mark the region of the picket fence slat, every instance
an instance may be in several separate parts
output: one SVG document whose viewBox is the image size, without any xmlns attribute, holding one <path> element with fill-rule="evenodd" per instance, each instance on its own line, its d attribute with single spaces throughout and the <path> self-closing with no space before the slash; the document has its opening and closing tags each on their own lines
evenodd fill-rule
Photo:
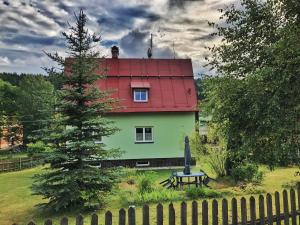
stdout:
<svg viewBox="0 0 300 225">
<path fill-rule="evenodd" d="M 169 204 L 169 225 L 175 225 L 176 218 L 175 211 L 173 204 L 171 204 L 173 203 Z"/>
<path fill-rule="evenodd" d="M 243 225 L 247 225 L 247 211 L 246 200 L 243 196 L 241 199 L 241 224 Z"/>
<path fill-rule="evenodd" d="M 193 201 L 192 204 L 192 225 L 198 225 L 198 203 L 195 201 Z"/>
<path fill-rule="evenodd" d="M 252 195 L 250 198 L 250 220 L 251 218 L 250 223 L 252 225 L 256 225 L 256 206 L 255 199 Z"/>
<path fill-rule="evenodd" d="M 47 219 L 44 224 L 45 225 L 52 225 L 52 221 L 53 220 Z"/>
<path fill-rule="evenodd" d="M 157 225 L 163 225 L 163 205 L 162 204 L 158 204 L 157 207 Z"/>
<path fill-rule="evenodd" d="M 208 203 L 205 199 L 202 203 L 202 225 L 208 225 Z"/>
<path fill-rule="evenodd" d="M 143 208 L 143 225 L 148 225 L 150 224 L 149 211 L 149 207 L 148 205 L 144 205 Z"/>
<path fill-rule="evenodd" d="M 286 190 L 284 190 L 283 193 L 283 200 L 284 216 L 284 223 L 285 225 L 289 225 L 289 214 L 288 199 L 288 195 Z"/>
<path fill-rule="evenodd" d="M 60 225 L 68 225 L 68 218 L 65 217 L 61 219 Z"/>
<path fill-rule="evenodd" d="M 228 221 L 228 203 L 227 199 L 223 199 L 222 202 L 222 221 L 223 225 L 227 225 L 229 224 Z"/>
<path fill-rule="evenodd" d="M 273 224 L 273 213 L 272 200 L 272 196 L 268 193 L 266 198 L 267 208 L 267 212 L 268 224 L 271 225 Z"/>
<path fill-rule="evenodd" d="M 78 215 L 76 218 L 76 225 L 84 225 L 84 220 L 82 215 Z"/>
<path fill-rule="evenodd" d="M 280 196 L 279 192 L 276 191 L 275 194 L 275 205 L 276 221 L 276 225 L 281 225 L 280 214 L 281 213 L 280 210 Z"/>
<path fill-rule="evenodd" d="M 181 225 L 187 225 L 187 206 L 186 202 L 182 202 L 181 205 Z"/>
<path fill-rule="evenodd" d="M 290 201 L 291 211 L 292 225 L 297 225 L 296 220 L 296 199 L 295 192 L 292 188 L 290 191 Z"/>
<path fill-rule="evenodd" d="M 232 216 L 232 225 L 237 225 L 238 223 L 238 217 L 237 206 L 237 202 L 236 198 L 233 198 L 231 202 Z"/>
<path fill-rule="evenodd" d="M 276 223 L 276 225 L 281 225 L 283 220 L 285 225 L 296 225 L 299 220 L 300 223 L 300 188 L 295 191 L 294 189 L 287 190 L 283 190 L 282 195 L 282 207 L 281 204 L 280 193 L 276 191 L 274 196 L 268 193 L 265 196 L 259 195 L 257 205 L 256 200 L 252 195 L 249 199 L 249 204 L 247 207 L 247 200 L 244 196 L 240 199 L 239 206 L 236 198 L 231 198 L 231 209 L 229 210 L 227 199 L 222 199 L 220 207 L 220 218 L 219 215 L 219 200 L 213 199 L 210 207 L 207 200 L 202 201 L 202 209 L 199 211 L 197 200 L 191 203 L 191 214 L 190 218 L 187 211 L 188 205 L 185 201 L 180 204 L 180 210 L 179 214 L 180 220 L 180 225 L 206 225 L 210 224 L 215 225 L 256 225 L 260 224 L 263 225 L 267 224 L 272 225 Z M 128 223 L 126 223 L 126 210 L 123 208 L 119 210 L 118 220 L 115 221 L 120 225 L 136 225 L 136 212 L 135 207 L 130 207 L 128 210 Z M 150 212 L 149 205 L 145 204 L 142 208 L 142 225 L 146 225 L 155 224 L 150 219 Z M 156 225 L 166 225 L 166 221 L 164 221 L 163 205 L 159 203 L 156 207 Z M 168 225 L 176 225 L 176 212 L 173 204 L 171 202 L 168 206 Z M 104 225 L 113 225 L 113 214 L 108 210 L 105 214 L 105 218 Z M 92 214 L 90 225 L 100 225 L 98 214 Z M 82 215 L 77 215 L 75 225 L 84 225 L 84 219 Z M 68 218 L 65 217 L 60 220 L 60 225 L 69 225 Z M 43 225 L 53 225 L 53 221 L 50 219 L 46 219 Z M 202 215 L 202 223 L 200 224 L 198 219 L 199 215 Z M 36 225 L 32 220 L 28 225 Z M 231 213 L 231 221 L 229 218 L 229 213 Z M 238 208 L 240 208 L 239 214 L 238 216 Z M 250 214 L 248 216 L 248 209 Z M 210 211 L 212 215 L 209 214 Z"/>
<path fill-rule="evenodd" d="M 259 214 L 260 224 L 262 225 L 266 224 L 265 221 L 265 212 L 264 197 L 265 196 L 261 195 L 259 197 Z"/>
<path fill-rule="evenodd" d="M 217 200 L 214 199 L 212 202 L 212 224 L 214 225 L 218 225 L 218 204 Z"/>
<path fill-rule="evenodd" d="M 112 213 L 109 211 L 108 210 L 105 214 L 105 225 L 112 225 Z"/>
<path fill-rule="evenodd" d="M 98 215 L 94 213 L 91 218 L 91 225 L 98 225 L 98 221 L 99 223 L 98 219 Z"/>
<path fill-rule="evenodd" d="M 131 225 L 136 225 L 135 210 L 133 207 L 130 207 L 128 210 L 128 224 Z"/>
</svg>

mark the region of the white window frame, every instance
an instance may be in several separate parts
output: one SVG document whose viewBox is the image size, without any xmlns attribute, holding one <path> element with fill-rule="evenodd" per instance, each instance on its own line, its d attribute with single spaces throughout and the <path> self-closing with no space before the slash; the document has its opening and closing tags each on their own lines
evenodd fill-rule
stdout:
<svg viewBox="0 0 300 225">
<path fill-rule="evenodd" d="M 137 88 L 133 89 L 133 94 L 134 102 L 148 102 L 148 100 L 149 90 L 146 88 Z M 140 91 L 145 91 L 146 93 L 146 99 L 144 100 L 140 100 L 136 99 L 136 97 L 135 93 L 138 92 L 142 92 Z"/>
<path fill-rule="evenodd" d="M 151 126 L 137 126 L 137 127 L 136 126 L 134 130 L 135 138 L 135 142 L 138 143 L 152 143 L 154 142 L 153 127 Z M 137 128 L 141 128 L 143 129 L 143 140 L 137 140 L 136 137 L 137 132 L 136 131 Z M 146 128 L 150 128 L 151 130 L 151 140 L 146 140 L 145 138 L 146 134 L 145 130 Z"/>
</svg>

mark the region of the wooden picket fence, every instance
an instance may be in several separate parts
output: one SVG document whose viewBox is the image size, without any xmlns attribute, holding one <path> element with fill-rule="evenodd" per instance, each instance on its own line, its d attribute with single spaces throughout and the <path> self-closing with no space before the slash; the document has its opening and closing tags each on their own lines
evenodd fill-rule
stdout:
<svg viewBox="0 0 300 225">
<path fill-rule="evenodd" d="M 2 172 L 6 172 L 17 171 L 25 169 L 34 167 L 38 165 L 40 165 L 44 162 L 42 157 L 22 157 L 24 158 L 19 157 L 21 158 L 4 159 L 0 159 L 0 173 Z"/>
<path fill-rule="evenodd" d="M 130 207 L 127 212 L 127 218 L 125 209 L 120 209 L 119 212 L 117 221 L 113 221 L 113 216 L 111 212 L 107 211 L 103 222 L 99 221 L 98 215 L 94 214 L 92 215 L 91 220 L 88 224 L 95 225 L 110 225 L 114 224 L 123 225 L 148 225 L 152 224 L 159 225 L 210 225 L 257 225 L 272 224 L 281 225 L 283 221 L 283 225 L 300 225 L 300 187 L 296 193 L 294 189 L 290 189 L 289 193 L 285 189 L 282 193 L 282 198 L 280 198 L 279 192 L 275 192 L 275 195 L 268 194 L 259 196 L 258 201 L 252 195 L 249 199 L 248 206 L 246 198 L 242 197 L 239 202 L 239 208 L 237 198 L 232 198 L 231 201 L 224 199 L 220 202 L 214 199 L 210 208 L 207 200 L 202 201 L 200 206 L 197 201 L 193 201 L 191 205 L 191 216 L 188 217 L 188 208 L 186 203 L 182 202 L 180 206 L 180 214 L 176 218 L 176 213 L 172 202 L 168 207 L 168 220 L 164 222 L 164 207 L 161 203 L 156 206 L 156 220 L 151 222 L 149 206 L 145 204 L 142 208 L 142 221 L 136 221 L 136 210 L 134 207 Z M 84 225 L 84 219 L 82 215 L 77 215 L 75 225 Z M 61 218 L 60 225 L 69 225 L 68 218 Z M 54 225 L 53 221 L 49 219 L 44 222 L 44 225 Z M 33 221 L 27 225 L 36 225 Z M 229 209 L 229 204 L 231 205 L 230 210 Z M 211 214 L 209 214 L 209 210 L 211 210 Z M 201 205 L 201 211 L 199 209 Z"/>
</svg>

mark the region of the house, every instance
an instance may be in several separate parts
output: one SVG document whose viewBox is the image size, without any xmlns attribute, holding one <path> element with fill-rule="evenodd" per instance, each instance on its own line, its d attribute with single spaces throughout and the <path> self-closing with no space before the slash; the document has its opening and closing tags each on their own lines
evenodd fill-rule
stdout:
<svg viewBox="0 0 300 225">
<path fill-rule="evenodd" d="M 182 166 L 184 163 L 184 137 L 195 132 L 195 123 L 198 117 L 197 100 L 193 75 L 192 64 L 190 59 L 148 59 L 118 58 L 119 53 L 118 48 L 114 46 L 112 49 L 112 58 L 99 59 L 99 64 L 107 69 L 107 77 L 98 81 L 97 86 L 103 90 L 115 90 L 111 97 L 118 99 L 122 107 L 114 110 L 108 115 L 109 119 L 115 121 L 115 125 L 121 131 L 109 137 L 103 137 L 103 141 L 108 147 L 117 148 L 124 152 L 120 159 L 103 162 L 105 166 L 120 165 L 134 167 L 149 166 L 153 167 L 158 166 Z M 97 72 L 100 74 L 102 70 Z"/>
<path fill-rule="evenodd" d="M 21 125 L 17 124 L 13 125 L 0 127 L 0 133 L 1 131 L 0 138 L 0 151 L 2 150 L 6 150 L 23 144 L 23 128 Z"/>
</svg>

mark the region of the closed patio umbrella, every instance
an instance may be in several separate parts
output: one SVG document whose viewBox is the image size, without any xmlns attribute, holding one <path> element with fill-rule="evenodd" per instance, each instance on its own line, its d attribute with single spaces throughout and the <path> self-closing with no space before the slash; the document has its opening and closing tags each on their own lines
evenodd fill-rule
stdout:
<svg viewBox="0 0 300 225">
<path fill-rule="evenodd" d="M 186 174 L 191 174 L 190 168 L 191 160 L 191 153 L 189 143 L 189 139 L 187 135 L 185 138 L 184 158 L 185 160 L 184 170 L 183 173 Z"/>
</svg>

